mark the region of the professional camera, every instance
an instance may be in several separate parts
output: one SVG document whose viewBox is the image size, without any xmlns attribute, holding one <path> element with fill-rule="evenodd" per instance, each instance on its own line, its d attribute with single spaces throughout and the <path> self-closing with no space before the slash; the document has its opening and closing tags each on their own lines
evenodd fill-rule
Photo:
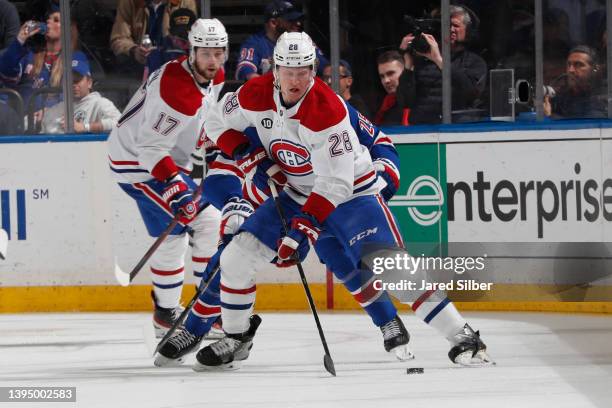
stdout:
<svg viewBox="0 0 612 408">
<path fill-rule="evenodd" d="M 416 19 L 411 16 L 404 16 L 404 20 L 407 34 L 412 34 L 415 38 L 408 46 L 408 51 L 416 51 L 422 54 L 427 54 L 430 50 L 429 44 L 422 35 L 423 33 L 433 35 L 436 39 L 440 39 L 441 27 L 441 20 L 429 18 L 423 19 Z"/>
</svg>

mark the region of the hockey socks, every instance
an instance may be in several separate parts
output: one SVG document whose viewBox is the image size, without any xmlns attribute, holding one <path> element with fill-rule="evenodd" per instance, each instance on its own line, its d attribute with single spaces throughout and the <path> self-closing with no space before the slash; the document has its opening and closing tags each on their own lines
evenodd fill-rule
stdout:
<svg viewBox="0 0 612 408">
<path fill-rule="evenodd" d="M 153 287 L 156 299 L 156 306 L 163 308 L 176 308 L 179 304 L 184 278 L 184 258 L 187 246 L 187 234 L 181 235 L 170 235 L 159 247 L 156 252 L 152 255 L 150 263 L 151 267 Z"/>
<path fill-rule="evenodd" d="M 431 290 L 423 293 L 412 305 L 412 309 L 419 318 L 442 334 L 447 339 L 452 339 L 456 334 L 466 323 L 465 319 L 461 316 L 454 305 L 444 292 Z"/>
<path fill-rule="evenodd" d="M 386 291 L 376 290 L 373 285 L 375 278 L 374 274 L 370 270 L 356 269 L 345 269 L 353 272 L 346 274 L 341 271 L 332 270 L 337 279 L 341 281 L 368 315 L 369 315 L 376 326 L 380 327 L 389 322 L 397 315 L 397 311 Z"/>
<path fill-rule="evenodd" d="M 221 273 L 217 273 L 207 289 L 198 299 L 193 308 L 188 315 L 185 324 L 185 329 L 196 336 L 202 336 L 209 332 L 214 322 L 217 320 L 221 313 L 219 293 L 220 277 Z"/>
</svg>

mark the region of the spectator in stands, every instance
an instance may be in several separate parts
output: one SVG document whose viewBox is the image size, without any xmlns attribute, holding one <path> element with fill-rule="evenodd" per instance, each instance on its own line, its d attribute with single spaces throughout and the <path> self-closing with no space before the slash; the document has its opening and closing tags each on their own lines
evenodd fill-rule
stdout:
<svg viewBox="0 0 612 408">
<path fill-rule="evenodd" d="M 19 16 L 15 6 L 7 0 L 0 0 L 0 56 L 13 41 L 19 32 L 20 22 Z"/>
<path fill-rule="evenodd" d="M 196 13 L 197 9 L 195 0 L 119 0 L 116 17 L 112 30 L 110 40 L 111 49 L 118 58 L 119 65 L 126 71 L 141 76 L 145 65 L 147 57 L 154 47 L 162 45 L 162 38 L 168 35 L 169 29 L 170 16 L 176 9 L 187 8 Z M 146 35 L 150 39 L 151 45 L 142 42 Z"/>
<path fill-rule="evenodd" d="M 339 94 L 345 101 L 349 103 L 365 116 L 370 118 L 370 111 L 362 97 L 351 92 L 351 88 L 353 81 L 352 70 L 350 64 L 346 61 L 341 59 L 339 62 L 339 75 L 340 79 L 339 84 Z M 324 69 L 321 78 L 331 86 L 332 66 L 329 64 L 322 68 Z"/>
<path fill-rule="evenodd" d="M 289 1 L 274 0 L 265 7 L 264 14 L 266 19 L 263 30 L 258 33 L 251 36 L 241 45 L 240 50 L 238 63 L 236 69 L 236 80 L 247 80 L 253 77 L 264 74 L 270 70 L 273 59 L 273 50 L 277 40 L 283 32 L 301 32 L 303 29 L 302 21 L 304 17 L 303 13 L 297 9 L 293 3 Z M 325 66 L 329 63 L 317 46 L 317 57 L 319 60 L 319 67 Z"/>
<path fill-rule="evenodd" d="M 74 131 L 77 133 L 91 133 L 109 132 L 117 122 L 121 114 L 111 101 L 103 97 L 97 92 L 91 92 L 93 82 L 89 64 L 87 59 L 77 57 L 73 59 L 72 63 L 73 77 L 74 115 Z M 64 103 L 60 102 L 46 110 L 44 114 L 41 133 L 61 133 L 65 131 L 66 127 L 64 113 Z"/>
<path fill-rule="evenodd" d="M 382 53 L 377 59 L 379 77 L 386 94 L 375 116 L 373 121 L 377 126 L 406 124 L 404 116 L 404 109 L 401 105 L 397 103 L 397 91 L 400 77 L 405 70 L 403 57 L 398 51 L 393 50 Z"/>
<path fill-rule="evenodd" d="M 597 52 L 592 48 L 585 45 L 580 45 L 571 49 L 567 57 L 565 80 L 556 93 L 554 97 L 544 96 L 544 114 L 556 118 L 602 118 L 607 117 L 607 91 L 603 83 Z"/>
<path fill-rule="evenodd" d="M 60 87 L 63 73 L 63 60 L 61 56 L 61 25 L 59 12 L 52 12 L 48 17 L 44 26 L 38 25 L 32 29 L 28 21 L 22 25 L 16 38 L 10 45 L 4 54 L 0 55 L 0 78 L 5 84 L 14 88 L 22 95 L 25 105 L 29 107 L 29 101 L 34 89 L 46 87 Z M 51 106 L 61 101 L 61 94 L 37 99 L 34 106 L 36 123 L 41 119 L 43 106 Z M 76 24 L 72 21 L 71 38 L 74 58 L 87 59 L 83 53 L 74 49 L 78 42 L 78 33 L 76 29 Z M 33 49 L 28 45 L 31 38 L 41 35 L 41 30 L 45 31 L 42 49 Z"/>
<path fill-rule="evenodd" d="M 169 33 L 163 40 L 161 46 L 155 48 L 147 57 L 147 66 L 145 70 L 144 78 L 146 79 L 150 73 L 158 69 L 165 63 L 184 55 L 187 55 L 189 51 L 189 45 L 188 34 L 191 27 L 198 17 L 189 9 L 185 8 L 181 8 L 174 11 L 170 16 Z"/>
<path fill-rule="evenodd" d="M 414 35 L 408 34 L 401 42 L 400 49 L 405 52 L 413 52 L 414 60 L 414 70 L 404 70 L 401 78 L 398 93 L 399 104 L 410 109 L 409 122 L 413 124 L 424 123 L 440 123 L 442 119 L 442 66 L 443 62 L 440 48 L 436 39 L 433 35 L 423 33 L 423 37 L 429 45 L 429 52 L 423 53 L 416 51 L 410 51 L 406 46 L 414 40 Z M 470 13 L 466 7 L 456 6 L 450 6 L 451 24 L 450 30 L 451 60 L 452 109 L 456 111 L 476 108 L 485 89 L 487 73 L 487 67 L 485 61 L 478 55 L 467 49 L 468 37 L 474 28 L 476 16 Z"/>
</svg>

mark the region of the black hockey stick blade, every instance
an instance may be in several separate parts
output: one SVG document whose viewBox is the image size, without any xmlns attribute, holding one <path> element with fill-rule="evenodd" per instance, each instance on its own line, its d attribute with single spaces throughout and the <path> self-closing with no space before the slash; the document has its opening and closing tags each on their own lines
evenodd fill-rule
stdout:
<svg viewBox="0 0 612 408">
<path fill-rule="evenodd" d="M 329 354 L 325 354 L 324 357 L 323 362 L 324 360 L 324 366 L 327 371 L 335 377 L 336 375 L 336 373 L 334 363 L 330 355 Z"/>
<path fill-rule="evenodd" d="M 218 272 L 219 272 L 221 267 L 217 266 L 208 279 L 204 285 L 201 284 L 189 303 L 172 326 L 160 341 L 157 346 L 153 354 L 153 356 L 158 353 L 160 349 L 164 346 L 177 329 L 182 323 L 185 319 L 193 307 L 199 297 L 206 291 Z"/>
</svg>

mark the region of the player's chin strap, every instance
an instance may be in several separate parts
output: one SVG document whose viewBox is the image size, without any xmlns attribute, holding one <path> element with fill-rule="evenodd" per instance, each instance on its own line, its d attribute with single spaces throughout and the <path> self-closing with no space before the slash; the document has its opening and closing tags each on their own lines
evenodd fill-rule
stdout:
<svg viewBox="0 0 612 408">
<path fill-rule="evenodd" d="M 324 359 L 324 366 L 327 371 L 334 376 L 336 376 L 335 366 L 331 356 L 329 350 L 318 315 L 306 278 L 302 265 L 299 259 L 296 259 L 296 264 L 307 298 L 311 311 L 315 320 L 316 326 L 325 352 Z M 288 233 L 288 229 L 283 209 L 279 200 L 278 193 L 275 183 L 272 179 L 268 179 L 268 183 L 271 190 L 272 196 L 281 221 L 284 233 L 286 236 Z"/>
</svg>

